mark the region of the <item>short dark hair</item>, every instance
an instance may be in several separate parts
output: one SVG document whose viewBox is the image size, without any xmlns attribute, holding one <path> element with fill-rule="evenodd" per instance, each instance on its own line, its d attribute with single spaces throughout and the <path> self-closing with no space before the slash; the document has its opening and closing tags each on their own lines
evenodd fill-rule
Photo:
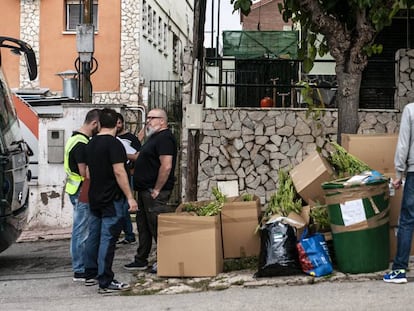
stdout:
<svg viewBox="0 0 414 311">
<path fill-rule="evenodd" d="M 124 118 L 122 114 L 117 112 L 117 119 L 121 121 L 123 124 L 124 122 Z"/>
<path fill-rule="evenodd" d="M 101 110 L 99 109 L 93 109 L 87 112 L 84 123 L 87 124 L 89 124 L 94 121 L 99 121 Z"/>
<path fill-rule="evenodd" d="M 118 119 L 117 112 L 113 109 L 107 108 L 105 108 L 101 110 L 100 117 L 99 121 L 102 128 L 112 128 L 116 127 L 116 124 Z"/>
</svg>

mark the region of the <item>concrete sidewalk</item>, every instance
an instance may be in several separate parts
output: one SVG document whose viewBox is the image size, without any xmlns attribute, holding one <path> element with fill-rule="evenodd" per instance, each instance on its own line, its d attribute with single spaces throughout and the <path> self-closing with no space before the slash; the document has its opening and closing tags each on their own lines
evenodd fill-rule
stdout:
<svg viewBox="0 0 414 311">
<path fill-rule="evenodd" d="M 32 229 L 24 230 L 21 235 L 17 241 L 18 242 L 26 242 L 40 240 L 49 240 L 70 239 L 72 230 L 71 226 L 66 228 L 59 228 L 49 229 L 51 228 L 43 229 Z"/>
<path fill-rule="evenodd" d="M 189 277 L 183 278 L 168 277 L 170 278 L 161 277 L 147 272 L 133 272 L 135 279 L 135 284 L 132 289 L 133 294 L 137 295 L 152 294 L 171 294 L 197 292 L 208 290 L 221 290 L 233 287 L 238 287 L 253 288 L 261 286 L 277 286 L 313 284 L 323 282 L 361 282 L 371 280 L 377 280 L 382 283 L 382 276 L 387 271 L 380 271 L 372 273 L 349 274 L 335 271 L 329 276 L 321 277 L 314 277 L 303 274 L 297 275 L 272 277 L 254 278 L 255 270 L 239 270 L 237 271 L 225 272 L 221 273 L 215 277 L 193 278 Z M 32 242 L 40 240 L 52 240 L 69 239 L 71 235 L 71 228 L 58 228 L 60 229 L 38 230 L 25 230 L 17 242 Z M 132 258 L 135 251 L 136 245 L 121 246 Z M 407 274 L 408 279 L 414 279 L 414 265 L 413 258 L 410 259 L 410 270 Z M 153 253 L 151 258 L 155 260 Z"/>
</svg>

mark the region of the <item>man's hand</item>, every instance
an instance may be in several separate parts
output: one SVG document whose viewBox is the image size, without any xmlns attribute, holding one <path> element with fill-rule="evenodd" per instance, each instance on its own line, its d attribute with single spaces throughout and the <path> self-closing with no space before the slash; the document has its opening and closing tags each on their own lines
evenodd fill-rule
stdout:
<svg viewBox="0 0 414 311">
<path fill-rule="evenodd" d="M 151 196 L 154 200 L 155 199 L 158 197 L 159 194 L 159 191 L 155 189 L 154 188 L 151 192 Z"/>
<path fill-rule="evenodd" d="M 392 182 L 393 186 L 395 189 L 399 189 L 400 188 L 402 183 L 402 179 L 400 178 L 398 179 L 394 179 Z"/>
<path fill-rule="evenodd" d="M 138 205 L 135 199 L 131 198 L 132 199 L 128 199 L 128 203 L 129 207 L 128 212 L 136 212 L 138 209 Z"/>
</svg>

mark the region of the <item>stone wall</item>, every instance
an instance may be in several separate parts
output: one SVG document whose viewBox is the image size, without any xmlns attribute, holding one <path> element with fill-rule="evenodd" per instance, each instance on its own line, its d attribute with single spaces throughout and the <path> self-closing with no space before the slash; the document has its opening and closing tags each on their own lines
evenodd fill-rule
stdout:
<svg viewBox="0 0 414 311">
<path fill-rule="evenodd" d="M 201 135 L 199 171 L 198 182 L 198 200 L 211 199 L 211 189 L 220 181 L 237 180 L 240 193 L 246 192 L 258 195 L 263 205 L 277 189 L 278 169 L 288 169 L 298 164 L 312 151 L 319 147 L 326 151 L 327 143 L 336 139 L 337 131 L 337 113 L 335 109 L 327 110 L 322 118 L 316 121 L 306 117 L 306 109 L 240 109 L 236 108 L 226 109 L 204 109 L 204 120 Z M 359 133 L 397 133 L 400 115 L 397 110 L 385 110 L 381 111 L 361 111 Z"/>
<path fill-rule="evenodd" d="M 21 14 L 20 19 L 21 23 L 20 32 L 20 39 L 30 44 L 34 51 L 36 55 L 36 57 L 38 68 L 40 68 L 39 50 L 40 12 L 40 0 L 35 1 L 31 0 L 21 0 Z M 26 63 L 24 57 L 20 57 L 20 88 L 35 88 L 39 87 L 39 76 L 32 82 L 28 77 L 28 73 Z"/>
<path fill-rule="evenodd" d="M 414 83 L 414 50 L 408 50 L 402 49 L 397 51 L 396 56 L 396 60 L 397 64 L 396 69 L 396 81 L 397 91 L 395 103 L 395 108 L 402 110 L 407 103 L 414 102 Z"/>
</svg>

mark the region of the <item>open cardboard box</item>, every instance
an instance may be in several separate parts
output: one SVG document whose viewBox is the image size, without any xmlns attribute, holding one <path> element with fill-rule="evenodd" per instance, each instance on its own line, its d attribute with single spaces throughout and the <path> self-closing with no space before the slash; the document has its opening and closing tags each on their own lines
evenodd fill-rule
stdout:
<svg viewBox="0 0 414 311">
<path fill-rule="evenodd" d="M 315 150 L 289 172 L 296 190 L 305 202 L 309 204 L 310 201 L 324 203 L 325 199 L 324 192 L 321 186 L 322 183 L 332 180 L 334 177 L 334 172 L 327 160 Z"/>
<path fill-rule="evenodd" d="M 261 212 L 260 198 L 255 195 L 252 201 L 243 201 L 242 196 L 228 198 L 224 204 L 221 213 L 223 249 L 224 258 L 236 258 L 254 256 L 258 256 L 260 251 L 260 235 L 255 232 L 259 224 L 259 220 Z"/>
<path fill-rule="evenodd" d="M 182 203 L 177 209 L 177 213 L 163 213 L 158 216 L 158 237 L 157 250 L 158 276 L 173 277 L 204 277 L 215 276 L 223 271 L 223 256 L 221 232 L 221 224 L 220 215 L 214 216 L 197 216 L 182 212 Z M 204 202 L 190 202 L 193 204 L 204 204 L 209 201 Z"/>
</svg>

